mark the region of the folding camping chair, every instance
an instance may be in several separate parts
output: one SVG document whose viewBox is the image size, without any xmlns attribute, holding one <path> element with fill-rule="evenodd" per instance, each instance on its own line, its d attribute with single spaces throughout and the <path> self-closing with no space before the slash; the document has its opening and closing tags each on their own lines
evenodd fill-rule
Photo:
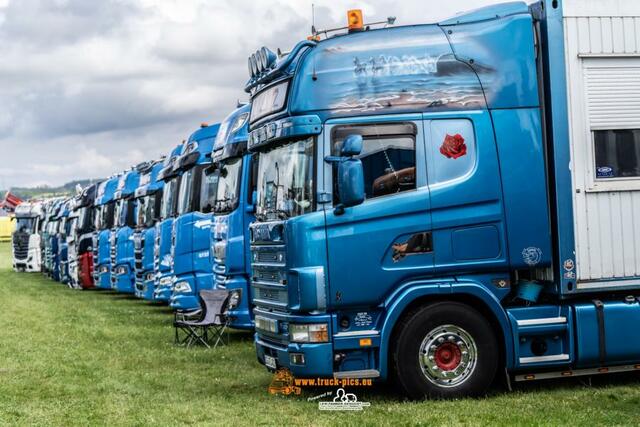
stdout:
<svg viewBox="0 0 640 427">
<path fill-rule="evenodd" d="M 188 317 L 188 313 L 183 313 L 182 319 L 177 316 L 174 321 L 175 333 L 175 340 L 176 344 L 189 346 L 200 343 L 211 349 L 211 344 L 215 339 L 214 349 L 220 344 L 225 345 L 224 334 L 229 323 L 229 319 L 226 312 L 229 294 L 228 290 L 202 290 L 199 295 L 202 309 L 199 318 Z M 184 334 L 184 338 L 180 338 L 180 331 Z"/>
</svg>

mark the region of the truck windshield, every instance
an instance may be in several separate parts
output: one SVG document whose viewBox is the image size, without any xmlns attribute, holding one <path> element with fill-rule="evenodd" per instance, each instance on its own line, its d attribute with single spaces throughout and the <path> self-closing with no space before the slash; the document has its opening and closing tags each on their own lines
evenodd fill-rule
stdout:
<svg viewBox="0 0 640 427">
<path fill-rule="evenodd" d="M 92 224 L 94 223 L 94 207 L 84 207 L 79 209 L 78 213 L 77 228 L 80 233 L 85 233 L 91 231 Z"/>
<path fill-rule="evenodd" d="M 165 219 L 173 216 L 175 212 L 175 204 L 177 196 L 178 190 L 179 177 L 175 177 L 170 180 L 166 182 L 164 189 L 161 210 L 160 215 L 162 219 Z"/>
<path fill-rule="evenodd" d="M 221 163 L 218 172 L 219 177 L 214 208 L 215 213 L 227 213 L 232 211 L 238 206 L 239 194 L 240 190 L 239 186 L 242 169 L 242 158 L 233 158 Z"/>
<path fill-rule="evenodd" d="M 77 221 L 77 217 L 71 217 L 67 220 L 66 229 L 66 236 L 72 240 L 75 240 L 77 236 L 76 227 Z"/>
<path fill-rule="evenodd" d="M 134 226 L 134 215 L 135 207 L 132 199 L 121 199 L 116 202 L 116 211 L 115 215 L 116 221 L 116 225 L 119 227 Z"/>
<path fill-rule="evenodd" d="M 209 213 L 214 211 L 219 179 L 219 170 L 212 171 L 210 168 L 202 171 L 200 210 L 203 213 Z"/>
<path fill-rule="evenodd" d="M 137 199 L 138 205 L 137 207 L 136 224 L 139 228 L 140 227 L 148 228 L 152 226 L 156 217 L 156 194 L 151 194 Z"/>
<path fill-rule="evenodd" d="M 192 207 L 193 194 L 195 173 L 195 168 L 192 168 L 184 173 L 181 178 L 178 200 L 177 214 L 180 215 L 190 212 Z"/>
<path fill-rule="evenodd" d="M 122 222 L 123 222 L 122 218 L 125 206 L 125 200 L 121 199 L 115 202 L 115 226 L 123 226 Z"/>
<path fill-rule="evenodd" d="M 35 217 L 16 217 L 16 231 L 23 233 L 32 233 L 35 231 L 36 219 Z"/>
<path fill-rule="evenodd" d="M 295 141 L 260 154 L 260 160 L 258 170 L 256 215 L 262 220 L 293 217 L 310 212 L 314 209 L 313 188 L 314 138 Z"/>
<path fill-rule="evenodd" d="M 115 202 L 112 201 L 107 204 L 102 206 L 101 219 L 101 230 L 108 229 L 112 228 L 114 223 L 114 214 Z"/>
</svg>

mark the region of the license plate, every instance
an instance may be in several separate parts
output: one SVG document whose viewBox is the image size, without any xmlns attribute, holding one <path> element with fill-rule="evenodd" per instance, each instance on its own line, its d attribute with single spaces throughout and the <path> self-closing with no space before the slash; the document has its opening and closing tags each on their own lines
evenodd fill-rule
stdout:
<svg viewBox="0 0 640 427">
<path fill-rule="evenodd" d="M 264 356 L 265 366 L 274 370 L 277 369 L 277 365 L 276 358 L 266 355 Z"/>
</svg>

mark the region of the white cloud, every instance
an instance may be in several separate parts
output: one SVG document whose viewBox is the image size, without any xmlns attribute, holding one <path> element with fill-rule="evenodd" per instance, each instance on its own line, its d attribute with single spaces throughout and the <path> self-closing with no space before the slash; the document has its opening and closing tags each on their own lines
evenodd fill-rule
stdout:
<svg viewBox="0 0 640 427">
<path fill-rule="evenodd" d="M 0 100 L 0 187 L 46 183 L 57 185 L 72 179 L 106 176 L 146 159 L 155 158 L 168 151 L 197 128 L 199 123 L 220 120 L 235 107 L 237 99 L 247 99 L 242 89 L 247 79 L 246 57 L 262 45 L 287 50 L 310 33 L 311 21 L 311 3 L 315 4 L 316 28 L 344 26 L 347 9 L 356 7 L 363 9 L 366 21 L 381 20 L 394 14 L 399 25 L 432 22 L 455 13 L 500 0 L 454 0 L 447 2 L 408 0 L 400 2 L 388 0 L 345 1 L 337 0 L 217 0 L 100 0 L 0 0 Z"/>
</svg>

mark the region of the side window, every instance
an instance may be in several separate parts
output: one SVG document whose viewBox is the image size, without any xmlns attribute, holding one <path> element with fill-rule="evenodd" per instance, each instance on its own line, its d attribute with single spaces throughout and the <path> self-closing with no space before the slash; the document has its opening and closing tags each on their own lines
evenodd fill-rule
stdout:
<svg viewBox="0 0 640 427">
<path fill-rule="evenodd" d="M 623 130 L 594 130 L 593 133 L 596 171 L 596 180 L 618 178 L 635 178 L 640 177 L 640 129 L 627 129 Z"/>
<path fill-rule="evenodd" d="M 364 173 L 365 193 L 366 199 L 379 197 L 416 189 L 416 137 L 417 131 L 414 123 L 394 123 L 392 124 L 376 124 L 340 126 L 335 128 L 332 133 L 332 155 L 339 155 L 342 143 L 347 136 L 353 134 L 360 134 L 363 138 L 363 149 L 358 158 L 362 161 Z M 338 202 L 336 175 L 334 165 L 334 202 Z"/>
<path fill-rule="evenodd" d="M 430 129 L 431 148 L 433 163 L 428 169 L 429 185 L 435 185 L 462 178 L 473 170 L 476 160 L 476 144 L 472 122 L 467 119 L 444 119 L 440 120 L 431 120 Z"/>
</svg>

